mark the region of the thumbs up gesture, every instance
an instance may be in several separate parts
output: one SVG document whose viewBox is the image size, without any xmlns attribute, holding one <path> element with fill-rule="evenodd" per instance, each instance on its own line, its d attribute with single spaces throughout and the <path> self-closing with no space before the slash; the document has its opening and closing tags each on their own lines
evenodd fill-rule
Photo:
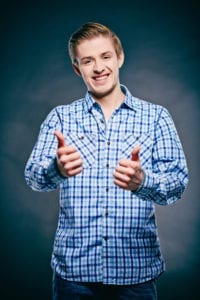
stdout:
<svg viewBox="0 0 200 300">
<path fill-rule="evenodd" d="M 65 141 L 65 139 L 63 135 L 60 131 L 55 131 L 55 135 L 57 139 L 58 143 L 57 152 L 57 165 L 60 172 L 63 176 L 68 177 L 74 176 L 78 174 L 82 171 L 82 163 L 83 163 L 79 153 L 75 147 L 73 146 L 68 146 Z"/>
<path fill-rule="evenodd" d="M 139 155 L 140 150 L 140 146 L 136 146 L 138 147 L 134 148 L 131 154 L 131 159 L 121 159 L 119 162 L 118 166 L 116 166 L 113 176 L 114 176 L 114 183 L 118 186 L 124 189 L 133 191 L 139 188 L 139 187 L 142 183 L 144 176 L 144 174 L 141 165 Z"/>
</svg>

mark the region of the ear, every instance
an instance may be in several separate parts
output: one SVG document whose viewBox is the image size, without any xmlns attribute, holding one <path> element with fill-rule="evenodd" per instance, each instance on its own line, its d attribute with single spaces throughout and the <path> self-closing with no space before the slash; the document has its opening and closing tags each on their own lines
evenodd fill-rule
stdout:
<svg viewBox="0 0 200 300">
<path fill-rule="evenodd" d="M 121 68 L 124 62 L 124 52 L 123 51 L 119 54 L 118 59 L 118 64 L 119 68 Z"/>
<path fill-rule="evenodd" d="M 78 64 L 74 63 L 72 65 L 75 72 L 78 76 L 82 77 Z"/>
</svg>

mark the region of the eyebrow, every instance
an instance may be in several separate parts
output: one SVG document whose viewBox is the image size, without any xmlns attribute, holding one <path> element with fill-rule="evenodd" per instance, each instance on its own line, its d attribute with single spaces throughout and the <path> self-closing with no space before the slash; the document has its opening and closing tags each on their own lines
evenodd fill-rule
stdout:
<svg viewBox="0 0 200 300">
<path fill-rule="evenodd" d="M 79 60 L 82 61 L 89 59 L 92 59 L 92 56 L 87 56 L 82 58 Z"/>
<path fill-rule="evenodd" d="M 107 51 L 103 53 L 102 54 L 102 55 L 113 54 L 113 52 L 111 51 Z"/>
<path fill-rule="evenodd" d="M 103 52 L 103 53 L 99 55 L 102 56 L 107 55 L 111 55 L 114 53 L 110 51 L 105 51 L 107 52 Z M 86 56 L 80 59 L 82 60 L 79 61 L 83 61 L 88 59 L 92 59 L 92 56 Z"/>
</svg>

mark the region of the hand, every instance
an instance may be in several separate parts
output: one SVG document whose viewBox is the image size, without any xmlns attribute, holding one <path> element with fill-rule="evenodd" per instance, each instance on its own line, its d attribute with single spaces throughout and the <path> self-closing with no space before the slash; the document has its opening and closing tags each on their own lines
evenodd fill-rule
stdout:
<svg viewBox="0 0 200 300">
<path fill-rule="evenodd" d="M 118 186 L 124 189 L 133 191 L 139 188 L 139 187 L 142 183 L 144 176 L 143 170 L 142 170 L 140 161 L 139 156 L 140 147 L 139 146 L 135 148 L 134 148 L 131 154 L 131 159 L 122 159 L 120 160 L 118 165 L 115 169 L 115 171 L 113 175 L 114 177 L 114 183 Z"/>
<path fill-rule="evenodd" d="M 54 133 L 57 138 L 58 142 L 57 155 L 57 165 L 60 172 L 63 176 L 68 177 L 74 176 L 78 174 L 82 171 L 82 163 L 83 163 L 79 153 L 75 147 L 66 145 L 65 140 L 63 134 L 59 131 L 55 131 L 55 133 Z"/>
</svg>

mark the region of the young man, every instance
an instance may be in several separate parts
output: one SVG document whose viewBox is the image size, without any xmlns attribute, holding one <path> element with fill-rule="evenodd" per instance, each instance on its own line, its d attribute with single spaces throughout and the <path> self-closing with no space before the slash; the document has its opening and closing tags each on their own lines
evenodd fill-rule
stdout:
<svg viewBox="0 0 200 300">
<path fill-rule="evenodd" d="M 60 188 L 60 210 L 58 226 L 56 233 L 52 258 L 52 266 L 54 274 L 53 289 L 54 299 L 107 299 L 157 299 L 155 281 L 164 270 L 164 264 L 157 234 L 154 204 L 167 205 L 175 202 L 180 198 L 187 184 L 187 166 L 179 138 L 172 120 L 167 110 L 160 106 L 135 98 L 119 81 L 119 69 L 123 65 L 124 55 L 120 40 L 109 28 L 97 23 L 86 23 L 72 35 L 69 41 L 69 52 L 75 72 L 82 78 L 88 88 L 85 97 L 70 104 L 57 107 L 49 114 L 42 125 L 38 139 L 25 170 L 26 182 L 36 191 L 48 191 Z"/>
</svg>

